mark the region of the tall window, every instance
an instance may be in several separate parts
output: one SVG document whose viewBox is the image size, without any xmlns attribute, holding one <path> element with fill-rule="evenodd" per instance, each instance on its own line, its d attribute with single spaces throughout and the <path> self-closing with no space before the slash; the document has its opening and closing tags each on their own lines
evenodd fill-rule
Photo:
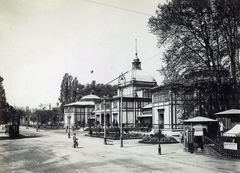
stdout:
<svg viewBox="0 0 240 173">
<path fill-rule="evenodd" d="M 96 104 L 96 110 L 100 110 L 100 104 L 98 104 L 100 103 Z"/>
<path fill-rule="evenodd" d="M 126 106 L 129 108 L 133 108 L 133 102 L 127 102 L 128 105 Z"/>
<path fill-rule="evenodd" d="M 117 105 L 117 101 L 114 101 L 113 104 L 113 108 L 117 108 L 118 106 Z"/>
<path fill-rule="evenodd" d="M 107 102 L 105 103 L 106 109 L 110 109 L 110 102 Z"/>
<path fill-rule="evenodd" d="M 68 108 L 66 106 L 64 109 L 65 114 L 66 113 L 68 113 Z"/>
<path fill-rule="evenodd" d="M 158 119 L 163 122 L 164 122 L 164 109 L 158 109 Z"/>
<path fill-rule="evenodd" d="M 123 104 L 123 108 L 126 108 L 127 107 L 127 103 L 123 101 L 122 104 Z"/>
<path fill-rule="evenodd" d="M 153 102 L 156 103 L 158 102 L 158 94 L 154 94 L 153 97 Z"/>
</svg>

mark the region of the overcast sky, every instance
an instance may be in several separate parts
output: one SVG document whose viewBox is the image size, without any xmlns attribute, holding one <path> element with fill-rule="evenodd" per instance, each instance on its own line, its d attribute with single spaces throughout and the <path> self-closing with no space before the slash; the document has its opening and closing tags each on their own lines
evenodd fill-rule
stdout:
<svg viewBox="0 0 240 173">
<path fill-rule="evenodd" d="M 146 24 L 151 15 L 155 15 L 158 3 L 165 3 L 167 0 L 94 0 L 90 1 L 84 0 L 0 0 L 0 74 L 4 79 L 3 83 L 8 103 L 14 106 L 35 108 L 41 103 L 46 104 L 50 103 L 54 105 L 58 102 L 58 98 L 60 94 L 60 87 L 64 74 L 68 73 L 74 77 L 78 78 L 79 83 L 84 84 L 91 83 L 92 79 L 99 83 L 107 83 L 117 77 L 123 72 L 131 70 L 131 64 L 135 56 L 135 39 L 137 39 L 137 46 L 138 56 L 142 63 L 142 69 L 152 75 L 160 85 L 162 78 L 157 70 L 162 66 L 160 59 L 162 55 L 162 49 L 156 48 L 157 40 L 155 35 L 149 33 L 149 29 Z M 91 70 L 95 71 L 91 74 Z"/>
</svg>

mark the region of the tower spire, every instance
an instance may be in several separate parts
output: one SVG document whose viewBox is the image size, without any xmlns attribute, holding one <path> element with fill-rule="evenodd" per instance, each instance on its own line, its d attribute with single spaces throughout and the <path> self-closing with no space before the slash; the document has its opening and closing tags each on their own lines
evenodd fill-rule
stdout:
<svg viewBox="0 0 240 173">
<path fill-rule="evenodd" d="M 136 54 L 135 52 L 136 57 L 134 59 L 132 63 L 132 69 L 141 69 L 141 63 L 137 55 L 138 54 L 137 51 L 137 39 L 135 39 L 135 44 Z"/>
<path fill-rule="evenodd" d="M 137 58 L 137 39 L 135 39 L 135 43 L 136 53 L 135 54 Z"/>
</svg>

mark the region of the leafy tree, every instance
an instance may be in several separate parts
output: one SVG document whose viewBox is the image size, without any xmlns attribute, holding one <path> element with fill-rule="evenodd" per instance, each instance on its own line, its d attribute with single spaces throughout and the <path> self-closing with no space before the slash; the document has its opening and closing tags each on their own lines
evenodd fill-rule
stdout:
<svg viewBox="0 0 240 173">
<path fill-rule="evenodd" d="M 78 101 L 78 81 L 76 77 L 75 77 L 71 83 L 72 83 L 71 86 L 71 97 L 70 95 L 71 98 L 72 103 L 73 102 Z"/>
<path fill-rule="evenodd" d="M 87 84 L 84 89 L 84 92 L 87 96 L 89 94 L 93 94 L 96 89 L 96 82 L 94 79 L 91 84 Z"/>
<path fill-rule="evenodd" d="M 32 115 L 32 111 L 33 110 L 29 109 L 28 105 L 25 110 L 25 125 L 29 125 L 30 121 L 29 123 L 30 119 L 30 118 L 33 114 Z"/>
<path fill-rule="evenodd" d="M 52 125 L 53 121 L 53 111 L 51 110 L 36 110 L 35 115 L 35 120 L 39 122 L 39 126 L 40 124 L 44 124 L 51 123 Z"/>
<path fill-rule="evenodd" d="M 79 101 L 85 94 L 86 96 L 85 91 L 84 89 L 85 87 L 86 86 L 79 83 L 77 89 L 77 94 L 76 98 L 77 96 L 77 101 Z"/>
<path fill-rule="evenodd" d="M 218 1 L 216 0 L 214 4 L 218 15 L 217 14 L 218 19 L 218 23 L 221 27 L 220 28 L 222 35 L 223 41 L 225 46 L 225 50 L 224 55 L 226 56 L 229 63 L 229 67 L 231 76 L 231 82 L 233 86 L 233 90 L 235 93 L 232 98 L 238 105 L 239 97 L 239 85 L 238 83 L 240 78 L 240 74 L 239 53 L 240 43 L 239 45 L 240 37 L 239 33 L 240 19 L 240 1 L 238 0 L 222 0 Z"/>
<path fill-rule="evenodd" d="M 93 80 L 91 84 L 89 84 L 83 85 L 79 83 L 76 77 L 73 80 L 73 77 L 67 73 L 66 73 L 63 78 L 62 82 L 61 83 L 61 87 L 59 100 L 61 104 L 62 113 L 64 105 L 69 103 L 79 101 L 83 96 L 91 94 L 94 94 L 100 97 L 107 96 L 110 98 L 117 94 L 117 85 L 111 86 L 112 85 L 97 84 L 95 80 Z"/>
<path fill-rule="evenodd" d="M 52 109 L 53 115 L 53 120 L 52 118 L 53 123 L 59 123 L 59 121 L 63 121 L 63 114 L 60 108 L 54 108 Z"/>
<path fill-rule="evenodd" d="M 8 123 L 9 119 L 9 118 L 7 113 L 9 109 L 9 105 L 6 100 L 5 90 L 3 84 L 3 80 L 4 80 L 0 75 L 0 123 Z"/>
<path fill-rule="evenodd" d="M 216 111 L 239 107 L 239 87 L 238 83 L 239 67 L 238 57 L 239 39 L 240 4 L 238 0 L 173 0 L 165 5 L 158 5 L 158 9 L 155 16 L 151 17 L 148 22 L 151 33 L 157 35 L 159 45 L 165 45 L 166 49 L 163 57 L 163 61 L 165 65 L 161 70 L 165 77 L 165 83 L 173 86 L 177 84 L 183 84 L 178 86 L 183 86 L 183 101 L 185 100 L 185 111 L 190 107 L 192 113 L 196 105 L 199 111 L 205 114 Z M 205 104 L 210 102 L 210 107 Z M 190 100 L 185 99 L 188 96 Z M 191 104 L 187 103 L 191 100 Z"/>
<path fill-rule="evenodd" d="M 20 120 L 24 118 L 26 115 L 26 111 L 22 108 L 15 107 L 17 108 L 15 108 L 16 110 L 16 114 L 20 119 Z"/>
<path fill-rule="evenodd" d="M 97 84 L 96 83 L 95 88 L 93 91 L 94 94 L 100 97 L 107 96 L 110 98 L 111 98 L 116 95 L 117 95 L 117 90 L 118 86 L 116 85 L 111 86 L 113 85 L 111 85 Z"/>
<path fill-rule="evenodd" d="M 61 106 L 60 106 L 62 109 L 63 111 L 63 106 L 66 104 L 71 102 L 72 100 L 71 101 L 72 92 L 71 94 L 72 90 L 72 85 L 73 77 L 67 73 L 66 73 L 63 78 L 61 85 L 60 95 L 59 100 L 61 104 Z"/>
</svg>

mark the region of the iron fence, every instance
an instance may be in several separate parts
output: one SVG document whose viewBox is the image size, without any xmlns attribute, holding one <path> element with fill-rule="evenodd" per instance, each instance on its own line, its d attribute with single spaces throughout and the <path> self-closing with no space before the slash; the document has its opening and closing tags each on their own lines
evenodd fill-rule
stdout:
<svg viewBox="0 0 240 173">
<path fill-rule="evenodd" d="M 240 150 L 238 149 L 239 150 L 224 149 L 223 144 L 223 142 L 228 142 L 226 141 L 233 142 L 232 138 L 234 137 L 218 137 L 213 140 L 205 136 L 204 135 L 203 140 L 204 144 L 208 145 L 209 147 L 213 149 L 217 152 L 221 154 L 223 156 L 232 158 L 236 159 L 240 159 Z M 235 137 L 238 139 L 236 140 L 240 140 L 240 138 L 239 137 Z M 238 146 L 239 148 L 239 144 L 238 142 Z M 223 140 L 227 140 L 225 141 Z M 230 140 L 232 140 L 232 141 L 230 141 Z"/>
</svg>

